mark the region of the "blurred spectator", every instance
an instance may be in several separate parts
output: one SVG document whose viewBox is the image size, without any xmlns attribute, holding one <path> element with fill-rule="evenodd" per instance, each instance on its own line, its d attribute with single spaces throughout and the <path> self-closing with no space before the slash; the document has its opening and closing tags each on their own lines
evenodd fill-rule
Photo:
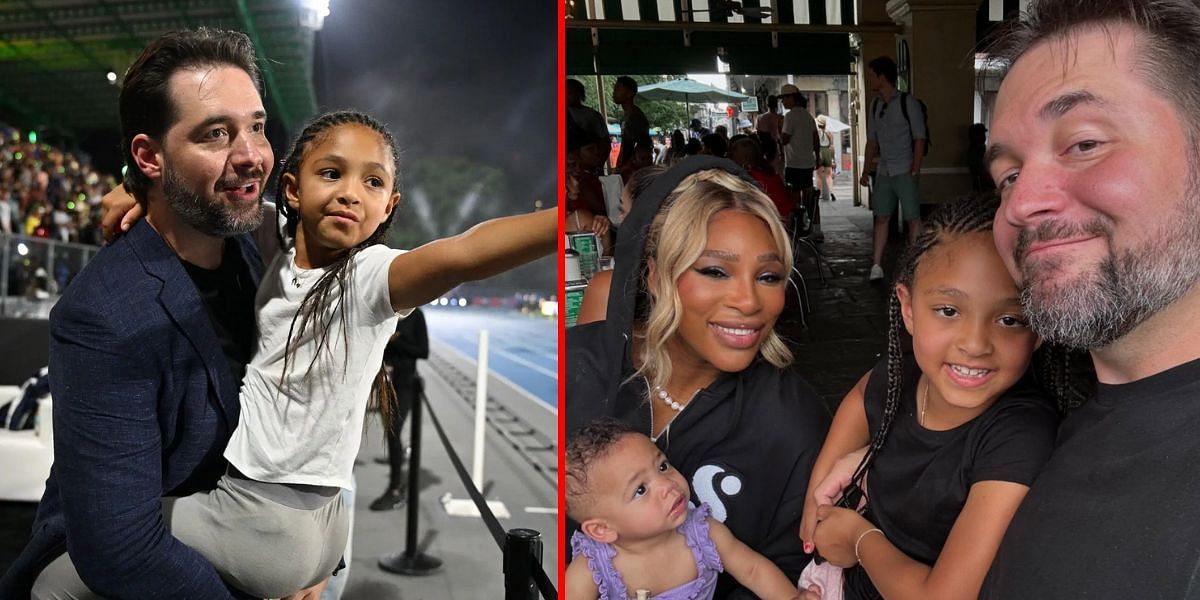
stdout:
<svg viewBox="0 0 1200 600">
<path fill-rule="evenodd" d="M 93 244 L 99 244 L 99 236 L 85 231 L 98 218 L 100 199 L 117 184 L 113 177 L 101 175 L 74 155 L 46 144 L 21 142 L 15 129 L 3 128 L 4 135 L 0 135 L 0 233 L 5 233 L 52 239 L 57 241 Z"/>
</svg>

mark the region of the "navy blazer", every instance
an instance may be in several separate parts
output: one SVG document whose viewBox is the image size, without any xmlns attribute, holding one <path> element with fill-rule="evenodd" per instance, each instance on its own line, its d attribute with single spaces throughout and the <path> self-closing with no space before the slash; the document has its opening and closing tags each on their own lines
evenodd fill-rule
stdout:
<svg viewBox="0 0 1200 600">
<path fill-rule="evenodd" d="M 176 254 L 144 219 L 113 244 L 100 252 L 77 276 L 50 313 L 50 362 L 55 458 L 28 544 L 0 582 L 0 598 L 27 598 L 33 582 L 48 563 L 68 550 L 81 579 L 94 592 L 106 598 L 228 598 L 232 595 L 209 562 L 171 535 L 162 516 L 161 498 L 212 489 L 227 467 L 222 454 L 240 415 L 239 391 L 199 294 Z M 263 265 L 249 235 L 236 238 L 256 287 L 261 277 Z"/>
</svg>

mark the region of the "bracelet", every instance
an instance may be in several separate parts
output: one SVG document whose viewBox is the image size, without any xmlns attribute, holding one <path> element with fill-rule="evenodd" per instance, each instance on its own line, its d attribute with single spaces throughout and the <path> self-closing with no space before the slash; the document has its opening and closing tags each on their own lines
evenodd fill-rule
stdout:
<svg viewBox="0 0 1200 600">
<path fill-rule="evenodd" d="M 861 564 L 861 559 L 859 553 L 859 546 L 863 539 L 869 534 L 873 532 L 882 535 L 884 535 L 880 529 L 876 528 L 871 528 L 861 534 L 857 539 L 854 546 L 854 553 L 857 561 Z"/>
</svg>

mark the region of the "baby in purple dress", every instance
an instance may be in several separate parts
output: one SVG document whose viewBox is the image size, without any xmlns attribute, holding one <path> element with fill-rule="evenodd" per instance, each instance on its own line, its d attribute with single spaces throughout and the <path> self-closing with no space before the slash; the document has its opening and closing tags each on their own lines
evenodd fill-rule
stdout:
<svg viewBox="0 0 1200 600">
<path fill-rule="evenodd" d="M 620 421 L 605 419 L 579 429 L 566 449 L 567 512 L 581 527 L 571 538 L 574 559 L 566 571 L 566 599 L 571 600 L 619 600 L 647 598 L 657 600 L 709 600 L 713 596 L 719 572 L 727 570 L 738 582 L 766 600 L 800 598 L 797 589 L 773 563 L 735 538 L 726 526 L 710 517 L 707 504 L 694 509 L 689 506 L 690 487 L 649 438 Z"/>
</svg>

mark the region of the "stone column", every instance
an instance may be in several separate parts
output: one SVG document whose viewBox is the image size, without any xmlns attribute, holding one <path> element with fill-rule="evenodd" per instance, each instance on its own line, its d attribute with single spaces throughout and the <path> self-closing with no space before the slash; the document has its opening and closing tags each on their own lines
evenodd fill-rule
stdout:
<svg viewBox="0 0 1200 600">
<path fill-rule="evenodd" d="M 894 21 L 904 26 L 910 57 L 911 92 L 927 104 L 932 146 L 922 165 L 920 185 L 922 203 L 937 203 L 949 201 L 971 190 L 966 160 L 968 130 L 973 121 L 975 74 L 974 66 L 975 20 L 979 0 L 889 0 L 886 11 Z"/>
<path fill-rule="evenodd" d="M 870 103 L 874 96 L 865 86 L 864 75 L 867 63 L 879 56 L 887 56 L 895 60 L 898 36 L 890 33 L 859 33 L 852 38 L 852 45 L 856 45 L 858 53 L 855 64 L 855 71 L 851 78 L 849 114 L 842 120 L 851 125 L 852 147 L 856 150 L 852 166 L 852 175 L 855 182 L 859 180 L 863 167 L 862 162 L 865 157 L 866 141 L 866 122 Z M 859 22 L 864 25 L 881 24 L 890 25 L 894 23 L 885 9 L 885 4 L 879 0 L 858 0 L 858 8 Z M 855 203 L 866 202 L 866 188 L 860 187 L 857 183 L 853 186 Z"/>
</svg>

